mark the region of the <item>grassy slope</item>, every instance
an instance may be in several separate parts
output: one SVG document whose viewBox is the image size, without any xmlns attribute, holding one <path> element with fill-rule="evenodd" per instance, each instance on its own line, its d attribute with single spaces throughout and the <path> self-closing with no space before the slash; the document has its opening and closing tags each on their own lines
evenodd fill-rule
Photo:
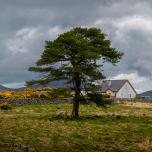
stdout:
<svg viewBox="0 0 152 152">
<path fill-rule="evenodd" d="M 72 105 L 30 105 L 14 107 L 12 110 L 4 111 L 0 111 L 0 152 L 10 151 L 12 152 L 21 151 L 20 145 L 25 144 L 29 146 L 30 151 L 45 152 L 50 151 L 54 152 L 58 151 L 67 152 L 96 152 L 100 151 L 105 152 L 111 151 L 120 152 L 148 151 L 152 151 L 152 105 L 145 106 L 136 104 L 132 106 L 122 105 L 118 105 L 112 106 L 106 109 L 100 108 L 93 106 L 85 105 L 87 106 L 81 105 L 80 109 L 80 113 L 81 117 L 76 120 L 70 120 L 65 118 L 57 117 L 55 116 L 67 112 L 69 116 Z M 120 115 L 117 118 L 116 115 Z"/>
</svg>

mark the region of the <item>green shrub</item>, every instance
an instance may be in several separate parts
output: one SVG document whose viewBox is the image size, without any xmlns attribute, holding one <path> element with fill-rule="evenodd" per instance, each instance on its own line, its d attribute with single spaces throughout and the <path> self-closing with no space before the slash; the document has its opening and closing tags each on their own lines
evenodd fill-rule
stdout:
<svg viewBox="0 0 152 152">
<path fill-rule="evenodd" d="M 88 95 L 88 99 L 93 102 L 95 102 L 97 106 L 105 106 L 112 103 L 112 100 L 109 98 L 102 97 L 104 96 L 102 94 L 94 93 L 89 93 Z"/>
<path fill-rule="evenodd" d="M 7 110 L 13 108 L 10 106 L 12 105 L 7 102 L 3 102 L 1 103 L 0 104 L 0 109 L 3 110 Z"/>
<path fill-rule="evenodd" d="M 85 104 L 86 103 L 86 99 L 85 96 L 80 96 L 79 99 L 80 103 Z"/>
<path fill-rule="evenodd" d="M 110 95 L 108 94 L 103 94 L 101 95 L 105 98 L 110 98 Z"/>
<path fill-rule="evenodd" d="M 71 97 L 71 95 L 70 91 L 66 88 L 58 88 L 54 89 L 50 94 L 49 92 L 48 96 L 50 99 L 54 99 L 58 98 L 63 99 L 69 97 Z"/>
</svg>

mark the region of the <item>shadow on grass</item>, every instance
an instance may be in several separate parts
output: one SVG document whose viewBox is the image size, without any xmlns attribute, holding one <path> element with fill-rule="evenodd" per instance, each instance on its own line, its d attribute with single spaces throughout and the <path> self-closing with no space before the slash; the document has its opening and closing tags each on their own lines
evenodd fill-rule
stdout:
<svg viewBox="0 0 152 152">
<path fill-rule="evenodd" d="M 49 121 L 69 121 L 86 122 L 105 123 L 103 122 L 111 123 L 115 122 L 132 123 L 139 123 L 139 124 L 141 123 L 152 124 L 152 120 L 151 117 L 139 116 L 141 117 L 133 116 L 129 116 L 113 115 L 108 115 L 104 116 L 96 115 L 87 115 L 81 116 L 77 118 L 73 118 L 69 116 L 61 115 L 50 115 L 52 116 L 48 116 L 47 119 L 49 119 Z M 47 118 L 46 117 L 44 118 L 45 119 Z"/>
</svg>

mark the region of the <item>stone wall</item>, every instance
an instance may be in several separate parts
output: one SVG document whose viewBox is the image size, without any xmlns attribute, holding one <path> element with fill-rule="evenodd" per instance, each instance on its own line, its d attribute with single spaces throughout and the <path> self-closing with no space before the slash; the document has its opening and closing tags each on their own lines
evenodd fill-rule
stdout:
<svg viewBox="0 0 152 152">
<path fill-rule="evenodd" d="M 72 102 L 72 98 L 62 99 L 56 99 L 53 101 L 43 98 L 29 98 L 25 99 L 0 99 L 0 102 L 7 102 L 13 105 L 17 105 L 32 104 L 52 104 L 52 103 L 56 104 L 67 103 L 71 103 Z"/>
<path fill-rule="evenodd" d="M 52 102 L 46 99 L 40 98 L 36 98 L 30 99 L 32 98 L 28 98 L 26 99 L 0 99 L 0 102 L 7 102 L 13 105 L 17 105 L 32 104 L 49 104 Z"/>
</svg>

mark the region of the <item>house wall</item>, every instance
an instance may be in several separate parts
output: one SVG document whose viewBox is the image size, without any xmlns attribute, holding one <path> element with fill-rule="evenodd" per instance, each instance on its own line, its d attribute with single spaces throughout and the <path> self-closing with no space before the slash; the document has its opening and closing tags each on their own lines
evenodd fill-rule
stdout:
<svg viewBox="0 0 152 152">
<path fill-rule="evenodd" d="M 110 95 L 112 97 L 116 96 L 115 95 L 115 93 L 110 90 L 107 90 L 106 93 Z"/>
<path fill-rule="evenodd" d="M 117 98 L 124 98 L 128 99 L 135 98 L 136 97 L 136 93 L 135 92 L 128 82 L 126 82 L 121 89 L 117 92 L 116 97 Z"/>
</svg>

